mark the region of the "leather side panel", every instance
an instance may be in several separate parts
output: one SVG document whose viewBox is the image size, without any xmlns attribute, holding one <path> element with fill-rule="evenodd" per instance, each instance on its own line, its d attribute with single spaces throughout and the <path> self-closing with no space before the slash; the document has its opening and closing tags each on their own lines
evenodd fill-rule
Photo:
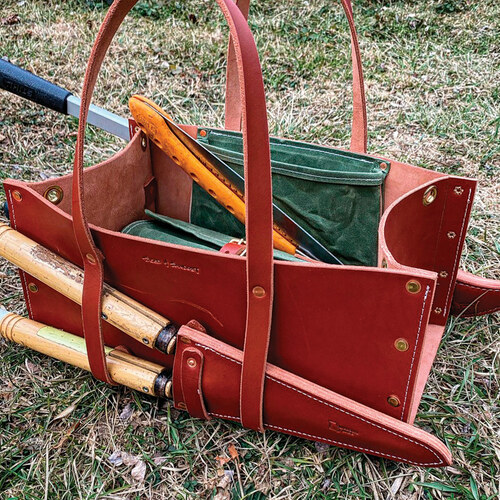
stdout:
<svg viewBox="0 0 500 500">
<path fill-rule="evenodd" d="M 476 184 L 474 180 L 449 176 L 436 179 L 413 190 L 398 199 L 386 210 L 381 221 L 379 231 L 379 242 L 381 249 L 380 261 L 384 260 L 389 268 L 406 269 L 417 268 L 438 272 L 438 279 L 431 320 L 435 324 L 444 325 L 448 317 L 462 249 L 464 242 Z M 433 193 L 433 199 L 429 198 L 429 193 Z"/>
<path fill-rule="evenodd" d="M 434 274 L 421 271 L 392 271 L 370 268 L 275 262 L 275 302 L 269 356 L 270 362 L 327 388 L 332 389 L 399 419 L 407 419 L 420 354 L 422 338 L 429 313 L 434 289 Z M 182 325 L 195 317 L 215 337 L 241 349 L 244 339 L 246 296 L 245 258 L 164 244 L 100 229 L 93 228 L 93 236 L 106 256 L 105 267 L 106 280 L 112 285 L 147 306 Z M 69 217 L 22 182 L 8 180 L 5 185 L 11 204 L 12 222 L 15 228 L 81 267 L 81 259 L 74 240 Z M 37 294 L 28 292 L 26 298 L 32 318 L 81 335 L 81 309 L 41 284 Z M 105 341 L 110 347 L 122 344 L 138 355 L 171 367 L 172 359 L 144 347 L 103 322 Z M 422 289 L 417 295 L 406 292 L 406 282 L 411 279 L 419 280 Z M 409 349 L 403 353 L 395 348 L 395 341 L 401 336 L 408 341 Z M 14 189 L 22 191 L 23 201 L 13 205 L 9 194 Z M 398 407 L 389 406 L 387 399 L 392 394 L 397 395 L 401 403 Z M 102 209 L 106 211 L 106 200 L 102 199 Z"/>
<path fill-rule="evenodd" d="M 85 209 L 89 222 L 103 228 L 118 231 L 132 221 L 144 218 L 145 194 L 144 187 L 152 177 L 152 170 L 149 146 L 143 151 L 141 145 L 141 134 L 136 134 L 125 148 L 107 160 L 97 165 L 85 169 Z M 72 173 L 64 176 L 46 180 L 41 182 L 30 184 L 31 188 L 42 196 L 51 187 L 56 185 L 63 189 L 64 196 L 57 208 L 71 215 L 72 183 Z"/>
</svg>

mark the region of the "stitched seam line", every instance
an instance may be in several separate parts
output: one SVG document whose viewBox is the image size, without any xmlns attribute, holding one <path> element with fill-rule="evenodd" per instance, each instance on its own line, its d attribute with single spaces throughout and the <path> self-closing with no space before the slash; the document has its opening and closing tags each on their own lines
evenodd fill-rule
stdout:
<svg viewBox="0 0 500 500">
<path fill-rule="evenodd" d="M 265 424 L 265 427 L 295 434 L 318 440 L 326 441 L 331 444 L 335 445 L 339 445 L 359 451 L 373 453 L 381 453 L 374 450 L 334 440 L 320 436 L 318 436 L 279 426 L 269 424 Z M 417 462 L 394 455 L 386 453 L 381 454 L 386 457 L 403 461 L 410 464 L 421 466 L 428 466 L 439 465 L 443 462 Z M 238 417 L 214 413 L 210 413 L 211 416 L 228 419 L 240 422 L 240 418 Z"/>
<path fill-rule="evenodd" d="M 312 149 L 297 145 L 293 144 L 286 144 L 286 148 L 302 150 L 308 152 L 312 151 L 314 152 L 318 152 L 327 156 L 331 156 L 336 157 L 342 159 L 348 158 L 352 160 L 357 160 L 365 163 L 372 164 L 378 161 L 369 157 L 365 158 L 353 158 L 346 154 L 345 155 L 334 151 L 328 151 L 324 149 Z M 210 131 L 211 135 L 221 136 L 225 139 L 227 136 L 224 134 L 217 131 Z M 270 141 L 271 150 L 273 145 L 277 146 L 281 146 L 283 144 L 281 142 L 277 142 Z M 220 146 L 214 146 L 223 149 L 225 149 Z"/>
<path fill-rule="evenodd" d="M 30 297 L 30 295 L 27 283 L 25 272 L 20 269 L 20 275 L 25 287 L 25 295 L 27 299 L 27 305 L 29 310 L 29 314 L 32 319 L 33 317 L 33 312 Z M 12 196 L 11 190 L 9 190 L 8 193 L 10 204 L 12 208 L 12 212 L 13 224 L 15 230 L 17 230 L 17 223 L 15 215 L 15 205 Z"/>
<path fill-rule="evenodd" d="M 410 367 L 406 388 L 405 393 L 404 401 L 401 413 L 401 420 L 403 420 L 404 412 L 406 405 L 409 387 L 411 377 L 415 358 L 418 346 L 422 323 L 425 307 L 430 288 L 431 287 L 427 286 L 424 298 L 420 317 L 417 334 Z"/>
<path fill-rule="evenodd" d="M 354 417 L 370 425 L 408 441 L 429 451 L 439 460 L 431 465 L 441 464 L 443 462 L 438 455 L 430 448 L 424 444 L 407 437 L 395 431 L 392 431 L 384 427 L 374 423 L 362 417 L 337 406 L 326 402 L 298 389 L 280 381 L 272 376 L 266 374 L 266 378 L 268 378 L 287 388 L 292 390 L 331 408 Z M 196 343 L 194 344 L 198 347 L 211 351 L 217 355 L 229 360 L 236 364 L 241 365 L 242 363 L 226 356 L 209 347 Z M 373 450 L 358 448 L 365 451 L 370 451 L 374 453 L 380 453 Z M 404 461 L 406 459 L 399 457 L 393 457 Z M 299 431 L 289 431 L 293 433 Z M 353 445 L 354 449 L 358 449 L 354 445 Z"/>
<path fill-rule="evenodd" d="M 458 261 L 460 256 L 459 253 L 461 246 L 465 223 L 467 217 L 469 204 L 470 204 L 471 193 L 471 189 L 469 189 L 468 197 L 463 219 L 462 222 L 459 239 L 458 238 L 454 264 L 451 276 L 454 277 L 457 266 Z M 452 286 L 455 280 L 451 278 L 449 285 L 444 308 L 443 312 L 443 316 L 445 316 L 448 309 L 450 295 Z"/>
<path fill-rule="evenodd" d="M 500 293 L 500 289 L 494 289 L 486 287 L 482 287 L 468 284 L 462 282 L 458 282 L 457 285 L 457 287 L 465 287 L 477 289 L 486 291 L 492 293 Z"/>
</svg>

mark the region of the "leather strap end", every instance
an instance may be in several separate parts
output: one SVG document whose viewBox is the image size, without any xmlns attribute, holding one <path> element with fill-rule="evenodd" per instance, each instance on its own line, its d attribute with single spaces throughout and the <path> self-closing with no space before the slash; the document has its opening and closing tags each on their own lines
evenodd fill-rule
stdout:
<svg viewBox="0 0 500 500">
<path fill-rule="evenodd" d="M 177 367 L 178 378 L 176 383 L 180 382 L 182 401 L 178 400 L 175 403 L 177 408 L 186 410 L 193 417 L 206 420 L 210 420 L 211 418 L 206 409 L 202 389 L 202 379 L 204 359 L 202 351 L 193 347 L 189 347 L 183 350 L 181 359 Z"/>
</svg>

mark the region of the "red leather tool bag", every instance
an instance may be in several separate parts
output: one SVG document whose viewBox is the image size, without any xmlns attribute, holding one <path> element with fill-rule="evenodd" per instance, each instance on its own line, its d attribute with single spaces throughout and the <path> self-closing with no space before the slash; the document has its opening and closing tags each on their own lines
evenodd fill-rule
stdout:
<svg viewBox="0 0 500 500">
<path fill-rule="evenodd" d="M 390 167 L 385 184 L 379 234 L 378 267 L 272 261 L 272 193 L 268 129 L 261 70 L 253 38 L 242 14 L 231 0 L 219 0 L 232 34 L 229 52 L 226 118 L 226 129 L 242 130 L 247 214 L 245 256 L 230 255 L 149 240 L 121 233 L 121 228 L 144 217 L 144 209 L 155 207 L 161 214 L 189 221 L 193 182 L 174 162 L 138 133 L 122 151 L 100 164 L 83 170 L 83 153 L 86 116 L 97 75 L 109 43 L 135 0 L 116 0 L 110 9 L 91 53 L 84 84 L 79 129 L 73 174 L 36 183 L 4 181 L 13 227 L 85 269 L 84 304 L 81 308 L 22 271 L 21 276 L 30 318 L 85 336 L 94 376 L 111 383 L 104 361 L 103 342 L 111 346 L 124 345 L 141 357 L 172 367 L 174 358 L 149 349 L 100 320 L 100 301 L 103 280 L 150 308 L 182 325 L 195 318 L 210 334 L 201 340 L 190 330 L 175 362 L 181 363 L 186 349 L 194 349 L 190 356 L 205 356 L 204 369 L 184 378 L 181 364 L 173 374 L 176 403 L 200 418 L 215 415 L 241 421 L 244 426 L 261 430 L 266 427 L 424 465 L 442 465 L 447 459 L 412 459 L 392 452 L 389 440 L 383 450 L 350 443 L 359 432 L 325 415 L 323 430 L 302 430 L 319 410 L 313 406 L 319 398 L 329 406 L 347 401 L 359 420 L 360 414 L 373 412 L 392 429 L 412 423 L 450 312 L 485 313 L 499 309 L 499 282 L 479 279 L 458 271 L 476 184 L 475 180 L 442 174 L 381 157 Z M 361 63 L 350 3 L 342 0 L 351 31 L 354 92 L 354 109 L 351 151 L 366 155 L 366 113 Z M 301 422 L 270 425 L 273 403 L 286 409 L 294 394 L 307 394 L 308 404 L 296 400 L 293 413 Z M 56 184 L 65 195 L 57 206 L 43 195 Z M 293 394 L 276 393 L 277 385 L 294 387 Z M 218 361 L 233 364 L 221 367 L 211 358 L 224 350 Z M 196 137 L 199 129 L 189 125 L 184 129 Z M 242 13 L 248 13 L 248 2 L 239 2 Z M 29 282 L 37 283 L 37 293 L 27 288 Z M 182 393 L 190 387 L 196 396 Z"/>
</svg>

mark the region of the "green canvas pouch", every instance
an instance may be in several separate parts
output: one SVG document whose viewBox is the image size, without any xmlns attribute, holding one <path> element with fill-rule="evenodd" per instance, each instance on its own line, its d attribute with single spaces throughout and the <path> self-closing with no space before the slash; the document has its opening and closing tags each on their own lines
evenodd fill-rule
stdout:
<svg viewBox="0 0 500 500">
<path fill-rule="evenodd" d="M 378 227 L 383 203 L 383 185 L 389 170 L 388 162 L 346 151 L 290 140 L 271 138 L 271 159 L 274 203 L 325 246 L 345 264 L 375 266 L 377 262 Z M 198 185 L 193 184 L 191 220 L 196 225 L 240 237 L 245 235 L 244 226 Z M 199 131 L 198 140 L 221 159 L 243 176 L 243 146 L 241 133 L 237 132 L 203 128 Z"/>
<path fill-rule="evenodd" d="M 149 210 L 145 210 L 145 215 L 150 218 L 147 220 L 138 220 L 131 223 L 122 230 L 123 233 L 154 240 L 206 250 L 218 251 L 226 244 L 236 238 L 204 227 L 155 213 Z M 275 250 L 274 255 L 277 260 L 296 261 L 300 261 L 300 259 L 279 250 Z"/>
</svg>

